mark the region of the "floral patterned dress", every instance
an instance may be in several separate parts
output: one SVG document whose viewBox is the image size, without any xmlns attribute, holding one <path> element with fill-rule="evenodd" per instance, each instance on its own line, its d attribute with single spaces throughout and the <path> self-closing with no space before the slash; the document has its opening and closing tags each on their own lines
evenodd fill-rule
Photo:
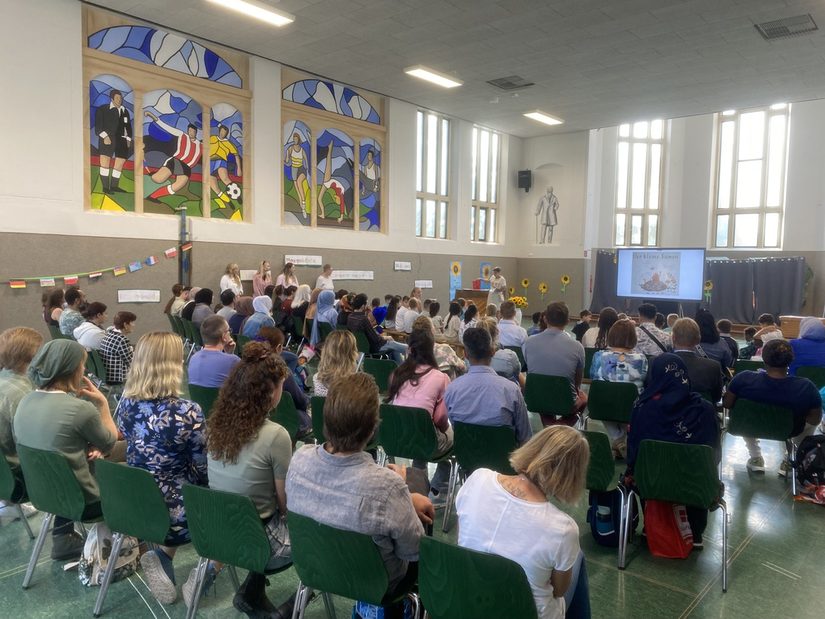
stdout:
<svg viewBox="0 0 825 619">
<path fill-rule="evenodd" d="M 118 425 L 127 443 L 126 461 L 128 465 L 147 470 L 152 474 L 165 498 L 169 511 L 171 527 L 165 541 L 168 546 L 179 545 L 190 541 L 182 497 L 182 486 L 186 483 L 208 486 L 207 471 L 205 421 L 201 408 L 197 403 L 174 397 L 153 400 L 135 400 L 127 397 L 121 401 Z"/>
</svg>

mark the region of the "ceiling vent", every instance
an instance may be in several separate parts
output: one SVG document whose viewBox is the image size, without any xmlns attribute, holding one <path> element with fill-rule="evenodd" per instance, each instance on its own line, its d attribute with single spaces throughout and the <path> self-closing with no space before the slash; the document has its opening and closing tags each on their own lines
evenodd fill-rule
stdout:
<svg viewBox="0 0 825 619">
<path fill-rule="evenodd" d="M 816 31 L 818 28 L 810 14 L 796 16 L 757 24 L 756 23 L 755 27 L 765 40 L 772 40 L 796 36 Z"/>
<path fill-rule="evenodd" d="M 511 91 L 529 87 L 534 85 L 534 83 L 528 81 L 522 77 L 517 75 L 513 75 L 505 77 L 499 78 L 487 81 L 487 83 L 505 91 Z"/>
</svg>

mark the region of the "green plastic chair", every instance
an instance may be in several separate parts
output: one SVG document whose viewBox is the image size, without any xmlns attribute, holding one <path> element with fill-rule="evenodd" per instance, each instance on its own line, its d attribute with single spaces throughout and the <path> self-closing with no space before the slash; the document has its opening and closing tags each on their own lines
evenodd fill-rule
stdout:
<svg viewBox="0 0 825 619">
<path fill-rule="evenodd" d="M 626 501 L 622 542 L 626 548 L 631 505 L 636 494 L 643 500 L 652 499 L 707 509 L 719 508 L 722 514 L 722 591 L 727 592 L 727 509 L 724 499 L 720 498 L 720 482 L 713 449 L 705 445 L 691 445 L 649 440 L 642 440 L 634 469 L 634 479 L 639 492 L 631 490 Z"/>
<path fill-rule="evenodd" d="M 323 429 L 323 410 L 326 397 L 316 396 L 312 396 L 310 400 L 311 413 L 313 432 L 314 437 L 317 443 L 322 443 L 325 441 L 325 437 Z"/>
<path fill-rule="evenodd" d="M 92 522 L 100 520 L 97 504 L 87 506 L 84 493 L 66 457 L 57 452 L 37 449 L 18 444 L 18 454 L 26 483 L 27 492 L 32 503 L 37 509 L 45 514 L 23 581 L 23 589 L 28 588 L 48 532 L 56 516 L 80 522 Z"/>
<path fill-rule="evenodd" d="M 588 379 L 590 376 L 590 374 L 593 358 L 597 349 L 593 347 L 585 347 L 585 362 L 584 366 L 583 373 L 584 378 Z"/>
<path fill-rule="evenodd" d="M 181 322 L 183 326 L 186 340 L 190 341 L 190 346 L 186 361 L 188 361 L 192 354 L 203 346 L 202 340 L 199 329 L 195 327 L 192 321 L 181 318 Z"/>
<path fill-rule="evenodd" d="M 73 336 L 68 336 L 64 334 L 60 331 L 59 326 L 49 324 L 48 329 L 52 340 L 63 339 L 74 340 Z"/>
<path fill-rule="evenodd" d="M 304 331 L 302 332 L 303 339 L 306 341 L 310 341 L 314 322 L 314 318 L 305 318 L 304 323 Z M 303 335 L 304 333 L 307 335 Z"/>
<path fill-rule="evenodd" d="M 430 619 L 477 619 L 483 617 L 506 617 L 522 619 L 536 619 L 538 615 L 531 588 L 524 571 L 518 563 L 504 557 L 460 547 L 429 537 L 422 537 L 420 547 L 419 578 L 419 594 Z"/>
<path fill-rule="evenodd" d="M 334 329 L 333 325 L 327 322 L 319 322 L 318 324 L 319 334 L 321 342 L 322 342 L 331 334 Z"/>
<path fill-rule="evenodd" d="M 264 574 L 271 555 L 271 549 L 268 537 L 255 506 L 249 497 L 184 483 L 183 495 L 191 541 L 199 557 L 194 600 L 187 613 L 187 619 L 194 617 L 197 612 L 209 559 L 232 566 Z M 271 573 L 278 573 L 291 567 L 287 565 Z"/>
<path fill-rule="evenodd" d="M 90 358 L 94 366 L 94 373 L 100 383 L 105 385 L 107 377 L 107 370 L 103 358 L 97 350 L 92 350 L 87 352 L 87 359 Z"/>
<path fill-rule="evenodd" d="M 756 361 L 739 359 L 735 361 L 734 368 L 734 374 L 743 371 L 757 371 L 764 368 L 764 365 L 762 361 Z"/>
<path fill-rule="evenodd" d="M 178 328 L 174 318 L 171 314 L 166 314 L 170 325 L 170 327 L 173 333 L 180 335 L 178 332 Z"/>
<path fill-rule="evenodd" d="M 192 384 L 188 384 L 188 388 L 190 399 L 200 405 L 205 419 L 210 416 L 215 403 L 219 395 L 220 389 L 216 387 L 206 387 Z"/>
<path fill-rule="evenodd" d="M 807 378 L 813 382 L 819 390 L 820 389 L 825 386 L 825 367 L 817 366 L 802 366 L 796 369 L 796 375 L 802 377 Z"/>
<path fill-rule="evenodd" d="M 243 349 L 246 344 L 252 340 L 247 336 L 241 335 L 243 334 L 238 334 L 236 338 L 235 354 L 240 357 L 242 356 Z"/>
<path fill-rule="evenodd" d="M 322 524 L 306 516 L 291 512 L 288 521 L 294 566 L 300 580 L 296 596 L 294 617 L 300 619 L 304 617 L 311 590 L 322 591 L 328 615 L 334 617 L 330 595 L 337 595 L 375 605 L 390 604 L 409 596 L 415 607 L 414 617 L 418 617 L 418 597 L 413 592 L 405 593 L 393 599 L 387 599 L 388 576 L 379 550 L 370 535 L 339 529 Z"/>
<path fill-rule="evenodd" d="M 170 525 L 169 513 L 164 497 L 151 473 L 146 470 L 98 459 L 95 464 L 95 475 L 100 489 L 101 503 L 104 520 L 113 533 L 110 557 L 118 557 L 125 537 L 130 536 L 159 545 L 164 545 Z M 94 608 L 94 616 L 99 618 L 113 575 L 116 561 L 110 560 L 107 565 Z"/>
<path fill-rule="evenodd" d="M 521 369 L 523 372 L 527 371 L 526 363 L 523 354 L 523 349 L 519 346 L 502 346 L 503 349 L 514 351 L 517 356 L 521 365 Z"/>
<path fill-rule="evenodd" d="M 34 539 L 34 535 L 22 508 L 20 504 L 28 499 L 25 495 L 19 496 L 15 496 L 16 481 L 11 468 L 5 457 L 0 452 L 0 499 L 7 501 L 15 506 L 19 514 L 20 519 L 24 526 L 28 534 L 30 539 Z"/>
<path fill-rule="evenodd" d="M 300 416 L 292 398 L 289 393 L 283 392 L 281 398 L 277 407 L 270 412 L 270 420 L 283 426 L 287 430 L 294 447 L 300 427 Z M 313 440 L 311 432 L 310 435 L 303 437 L 304 443 Z"/>
<path fill-rule="evenodd" d="M 524 397 L 528 410 L 541 415 L 564 416 L 578 415 L 572 411 L 574 402 L 570 380 L 564 377 L 546 375 L 528 372 L 526 378 Z"/>
<path fill-rule="evenodd" d="M 362 367 L 364 372 L 373 376 L 381 394 L 387 393 L 389 389 L 390 376 L 394 370 L 399 366 L 392 360 L 386 359 L 378 359 L 364 356 Z"/>
<path fill-rule="evenodd" d="M 634 404 L 638 396 L 638 391 L 634 383 L 612 382 L 601 380 L 593 380 L 589 387 L 587 408 L 589 419 L 629 424 Z"/>
<path fill-rule="evenodd" d="M 183 319 L 179 316 L 169 316 L 175 326 L 174 329 L 175 333 L 183 340 L 185 346 L 191 346 L 191 342 L 188 337 L 185 327 L 183 323 Z"/>
<path fill-rule="evenodd" d="M 369 342 L 365 334 L 361 331 L 356 331 L 358 332 L 353 332 L 354 337 L 355 335 L 357 351 L 366 355 L 370 355 L 370 347 Z"/>
<path fill-rule="evenodd" d="M 401 406 L 389 404 L 381 404 L 379 409 L 380 421 L 378 436 L 378 443 L 388 456 L 437 463 L 447 460 L 450 464 L 450 476 L 448 496 L 445 507 L 442 530 L 447 533 L 452 504 L 452 490 L 456 485 L 457 466 L 452 449 L 440 457 L 434 457 L 437 447 L 437 438 L 432 419 L 427 411 L 421 408 Z"/>
<path fill-rule="evenodd" d="M 487 468 L 505 475 L 511 475 L 515 474 L 509 462 L 509 456 L 517 447 L 514 428 L 506 426 L 487 426 L 454 421 L 452 425 L 454 433 L 454 453 L 459 466 L 462 473 L 468 475 L 480 468 Z"/>
<path fill-rule="evenodd" d="M 796 455 L 796 446 L 790 438 L 793 432 L 794 414 L 791 409 L 758 402 L 738 397 L 733 407 L 729 411 L 727 426 L 727 432 L 735 436 L 781 441 L 785 443 L 788 456 L 791 463 L 795 463 Z M 796 475 L 794 470 L 791 475 L 792 491 L 796 496 Z"/>
</svg>

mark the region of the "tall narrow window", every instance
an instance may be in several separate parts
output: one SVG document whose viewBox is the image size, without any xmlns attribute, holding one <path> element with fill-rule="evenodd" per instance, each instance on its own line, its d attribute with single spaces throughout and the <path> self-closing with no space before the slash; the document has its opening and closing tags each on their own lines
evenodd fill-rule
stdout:
<svg viewBox="0 0 825 619">
<path fill-rule="evenodd" d="M 416 189 L 416 236 L 432 238 L 446 238 L 448 226 L 449 190 L 449 158 L 450 120 L 432 112 L 418 110 L 417 115 L 417 152 Z"/>
<path fill-rule="evenodd" d="M 487 242 L 496 242 L 497 238 L 496 224 L 497 220 L 499 171 L 500 147 L 501 142 L 500 135 L 490 130 L 474 126 L 472 136 L 472 193 L 470 237 L 472 241 Z"/>
<path fill-rule="evenodd" d="M 662 175 L 665 145 L 666 122 L 660 119 L 620 125 L 617 155 L 617 187 L 615 211 L 614 246 L 656 246 L 658 242 L 661 217 Z"/>
<path fill-rule="evenodd" d="M 790 104 L 776 104 L 769 107 L 741 111 L 729 110 L 717 116 L 717 147 L 716 198 L 714 212 L 714 247 L 780 248 L 781 244 L 781 229 L 784 204 L 788 133 L 790 114 Z"/>
</svg>

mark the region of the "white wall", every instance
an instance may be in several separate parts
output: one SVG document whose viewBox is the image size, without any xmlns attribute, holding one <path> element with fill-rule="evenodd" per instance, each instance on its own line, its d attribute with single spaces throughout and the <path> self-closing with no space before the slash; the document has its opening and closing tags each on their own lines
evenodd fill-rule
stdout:
<svg viewBox="0 0 825 619">
<path fill-rule="evenodd" d="M 83 181 L 87 166 L 83 156 L 83 102 L 89 90 L 82 77 L 82 47 L 81 4 L 75 0 L 36 0 L 3 4 L 6 24 L 16 24 L 0 37 L 0 84 L 15 112 L 0 118 L 0 132 L 7 146 L 0 150 L 0 207 L 5 215 L 0 222 L 1 231 L 173 240 L 177 237 L 178 221 L 174 216 L 121 214 L 84 210 Z M 254 57 L 250 63 L 253 97 L 252 114 L 253 222 L 242 223 L 192 218 L 194 240 L 205 241 L 389 251 L 486 256 L 519 256 L 519 229 L 502 219 L 498 244 L 469 243 L 470 159 L 471 123 L 453 121 L 452 213 L 450 219 L 451 241 L 415 238 L 415 106 L 390 98 L 388 107 L 389 145 L 388 152 L 389 210 L 387 234 L 281 226 L 281 161 L 280 64 Z M 501 200 L 506 210 L 514 188 L 503 180 L 513 178 L 516 169 L 507 167 L 519 158 L 519 139 L 512 142 L 503 135 Z M 31 36 L 36 26 L 38 37 Z"/>
</svg>

